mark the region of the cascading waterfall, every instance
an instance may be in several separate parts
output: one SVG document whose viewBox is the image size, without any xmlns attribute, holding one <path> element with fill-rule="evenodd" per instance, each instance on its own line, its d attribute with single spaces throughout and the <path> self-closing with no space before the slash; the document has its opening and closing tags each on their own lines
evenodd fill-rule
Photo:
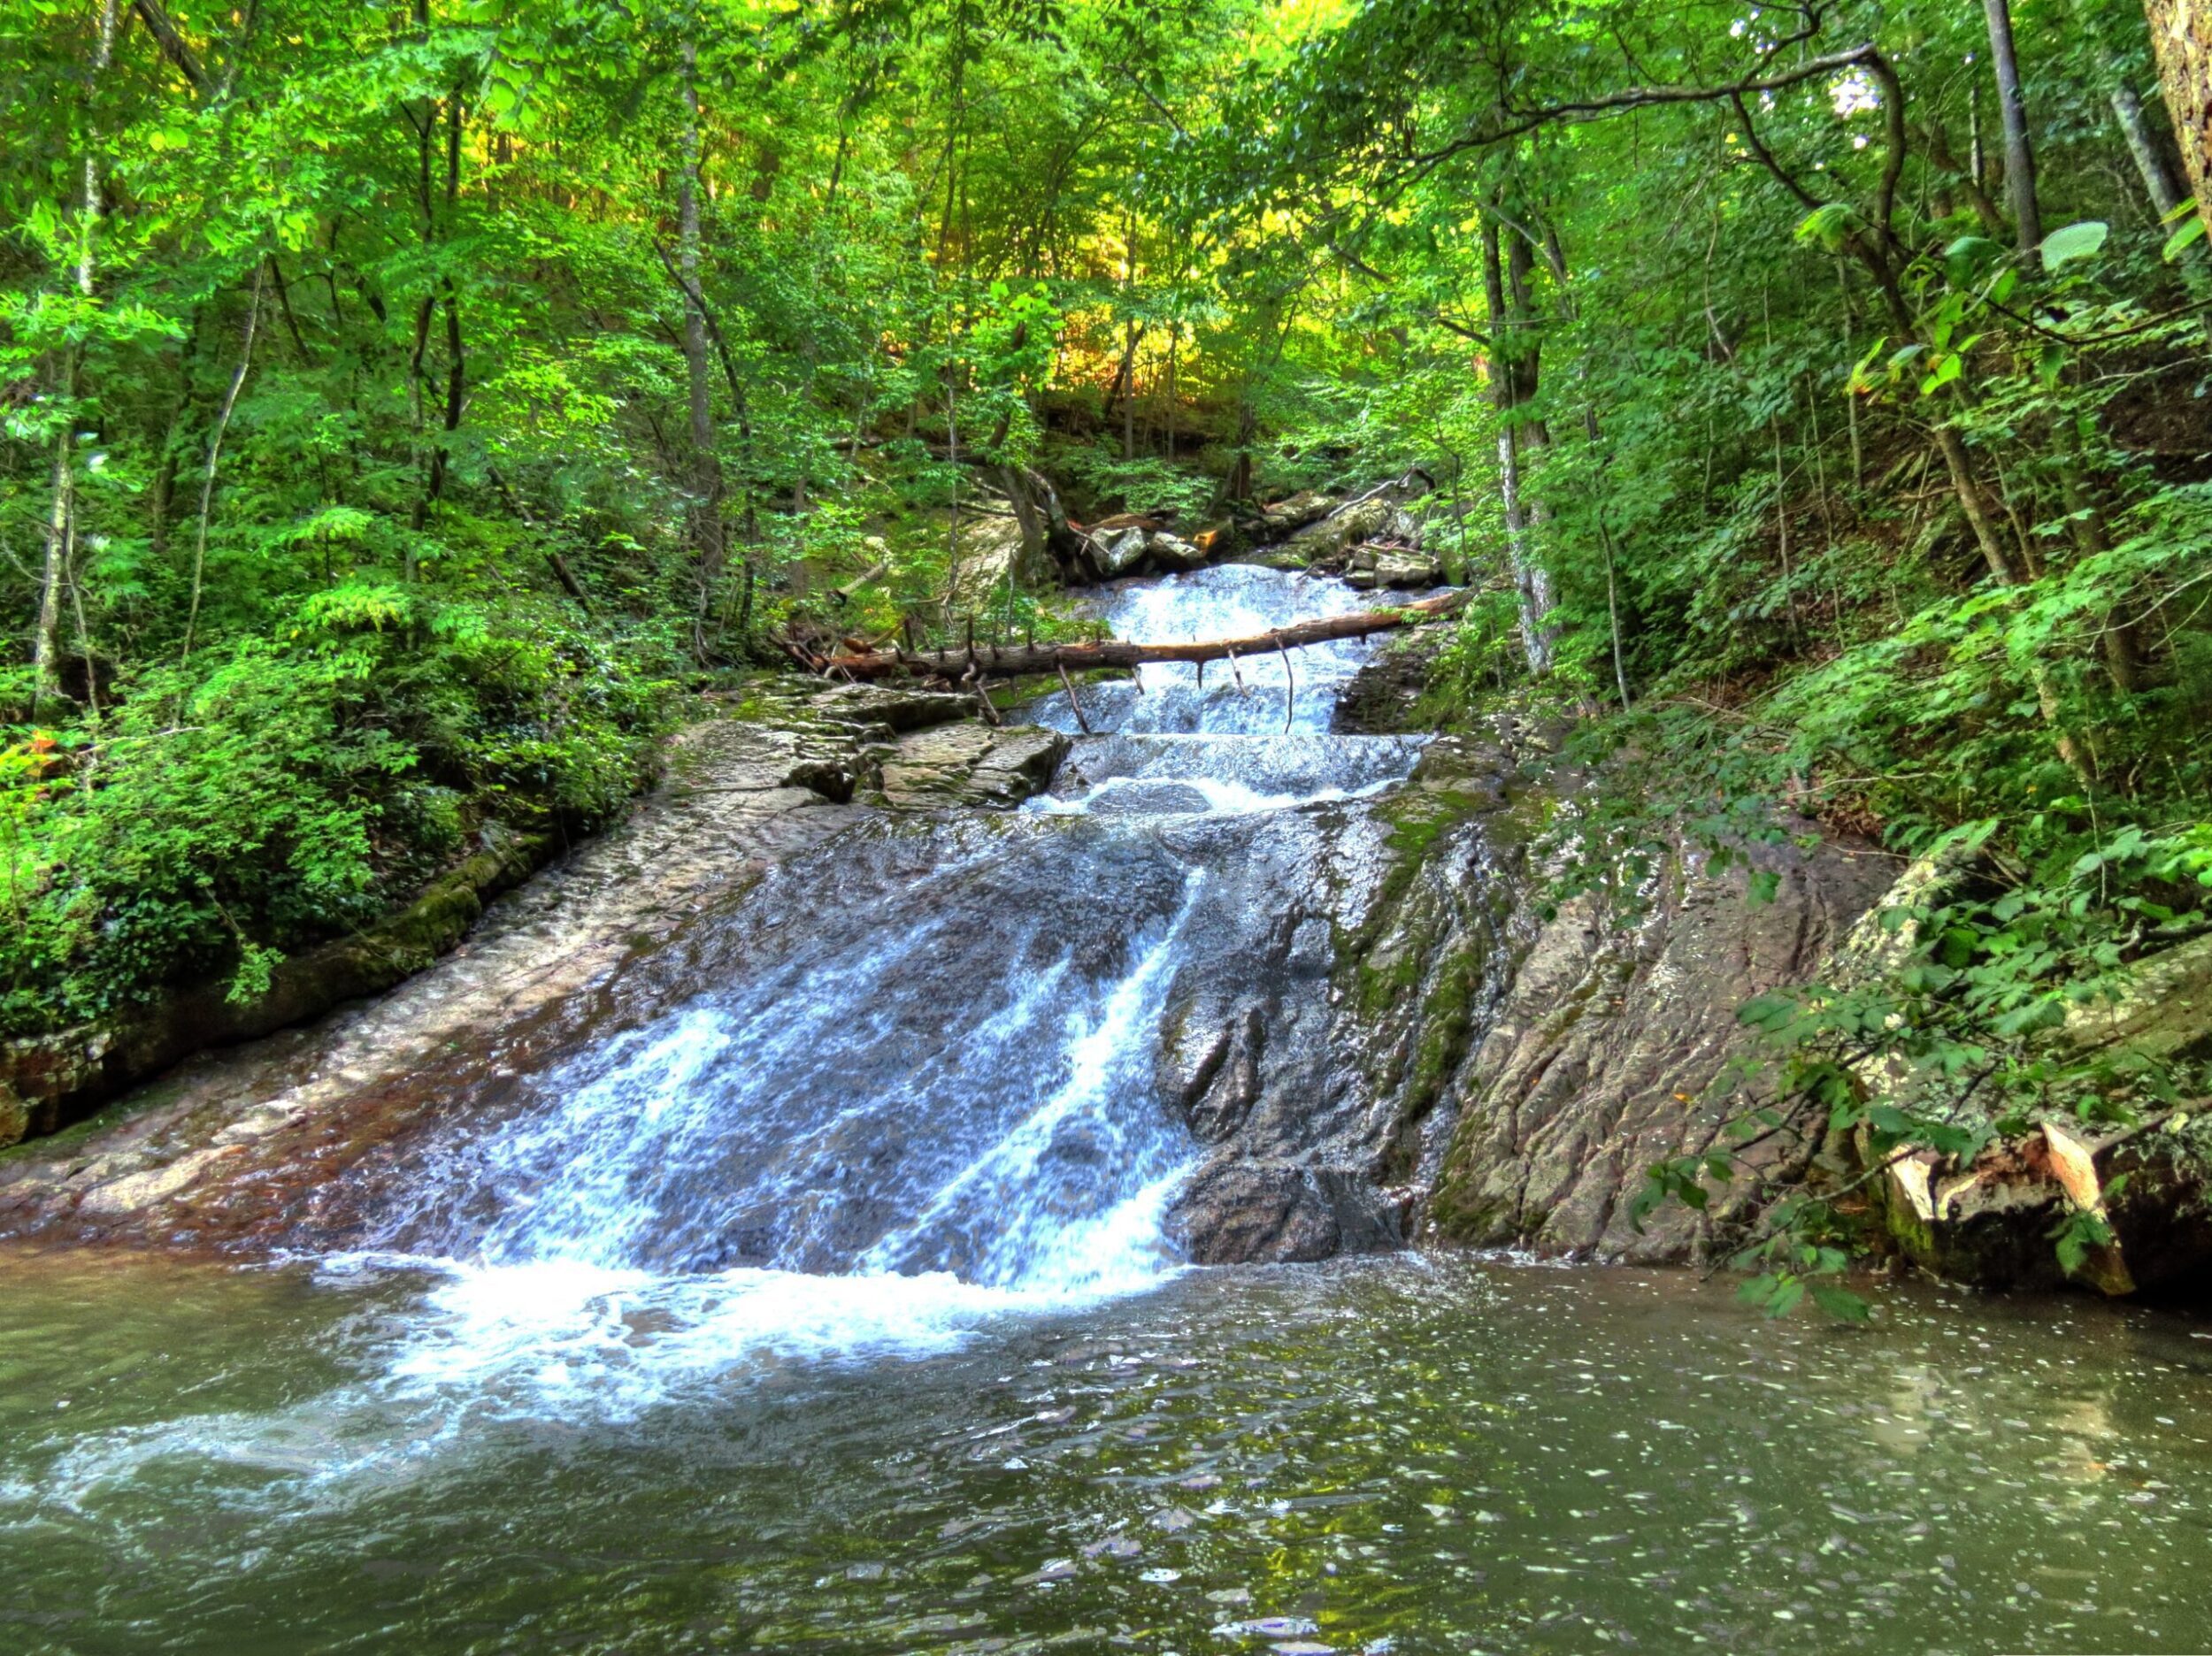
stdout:
<svg viewBox="0 0 2212 1656">
<path fill-rule="evenodd" d="M 1071 732 L 1088 723 L 1053 792 L 1015 816 L 885 819 L 785 866 L 618 989 L 605 1033 L 521 1083 L 503 1104 L 450 1114 L 384 1172 L 365 1248 L 332 1261 L 337 1272 L 403 1263 L 439 1272 L 434 1317 L 396 1364 L 401 1374 L 443 1384 L 487 1368 L 526 1386 L 646 1401 L 670 1378 L 712 1372 L 747 1353 L 933 1349 L 993 1315 L 1060 1307 L 1144 1288 L 1180 1267 L 1166 1215 L 1200 1148 L 1154 1078 L 1161 1029 L 1178 977 L 1274 921 L 1281 901 L 1252 895 L 1255 834 L 1290 808 L 1372 794 L 1406 775 L 1417 743 L 1328 734 L 1336 696 L 1371 647 L 1348 641 L 1194 671 L 1175 664 L 1084 690 L 1081 721 L 1064 693 L 1039 702 L 1030 717 Z M 1157 641 L 1252 633 L 1365 602 L 1338 582 L 1233 566 L 1118 588 L 1100 608 L 1118 635 Z"/>
</svg>

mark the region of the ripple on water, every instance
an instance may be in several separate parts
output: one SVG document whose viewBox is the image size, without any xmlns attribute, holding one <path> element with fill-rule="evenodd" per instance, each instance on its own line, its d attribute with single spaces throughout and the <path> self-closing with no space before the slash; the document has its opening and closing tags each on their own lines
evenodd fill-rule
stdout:
<svg viewBox="0 0 2212 1656">
<path fill-rule="evenodd" d="M 2212 1614 L 2204 1536 L 2212 1504 L 2212 1357 L 2187 1326 L 2141 1311 L 1886 1292 L 1870 1329 L 1769 1324 L 1684 1276 L 1405 1258 L 1286 1270 L 1190 1272 L 1145 1295 L 1039 1311 L 937 1280 L 691 1283 L 672 1322 L 719 1343 L 638 1355 L 668 1334 L 656 1283 L 505 1272 L 445 1273 L 402 1291 L 403 1261 L 354 1261 L 350 1275 L 211 1272 L 142 1261 L 103 1266 L 96 1299 L 56 1268 L 20 1271 L 1 1315 L 0 1484 L 12 1576 L 0 1610 L 58 1650 L 38 1617 L 96 1618 L 177 1648 L 484 1648 L 485 1629 L 527 1626 L 548 1642 L 651 1649 L 967 1649 L 990 1639 L 1135 1640 L 1140 1647 L 1435 1651 L 2196 1649 Z M 69 1395 L 67 1430 L 24 1399 Z M 626 1408 L 607 1400 L 657 1368 Z"/>
</svg>

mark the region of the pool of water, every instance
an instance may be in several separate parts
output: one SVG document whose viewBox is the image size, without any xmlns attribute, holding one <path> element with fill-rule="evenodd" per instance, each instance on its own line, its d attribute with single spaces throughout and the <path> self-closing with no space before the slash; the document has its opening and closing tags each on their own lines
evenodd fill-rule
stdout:
<svg viewBox="0 0 2212 1656">
<path fill-rule="evenodd" d="M 0 1651 L 28 1652 L 913 1651 L 1390 1652 L 2184 1652 L 2212 1644 L 2212 1330 L 2144 1309 L 1889 1291 L 1870 1328 L 1766 1322 L 1690 1276 L 1413 1256 L 1172 1275 L 1145 1292 L 1080 1307 L 933 1318 L 926 1284 L 870 1320 L 831 1307 L 841 1341 L 795 1340 L 806 1307 L 780 1306 L 758 1340 L 726 1326 L 712 1361 L 637 1362 L 637 1353 L 712 1324 L 611 1275 L 518 1278 L 361 1259 L 255 1269 L 81 1254 L 0 1258 Z M 548 1317 L 597 1330 L 543 1348 Z M 790 1294 L 840 1292 L 835 1279 L 791 1277 Z"/>
</svg>

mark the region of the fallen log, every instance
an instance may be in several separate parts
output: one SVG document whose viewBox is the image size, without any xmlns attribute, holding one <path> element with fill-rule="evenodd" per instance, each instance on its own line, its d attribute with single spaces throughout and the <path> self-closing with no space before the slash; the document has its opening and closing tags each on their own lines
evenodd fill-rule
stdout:
<svg viewBox="0 0 2212 1656">
<path fill-rule="evenodd" d="M 1097 642 L 1001 648 L 971 641 L 964 648 L 867 653 L 810 658 L 809 664 L 818 673 L 863 679 L 902 674 L 951 678 L 1010 678 L 1166 663 L 1202 663 L 1269 651 L 1285 652 L 1305 646 L 1356 638 L 1417 625 L 1447 616 L 1467 601 L 1468 592 L 1454 591 L 1396 608 L 1371 610 L 1302 622 L 1260 634 L 1179 643 L 1150 644 L 1110 640 Z"/>
</svg>

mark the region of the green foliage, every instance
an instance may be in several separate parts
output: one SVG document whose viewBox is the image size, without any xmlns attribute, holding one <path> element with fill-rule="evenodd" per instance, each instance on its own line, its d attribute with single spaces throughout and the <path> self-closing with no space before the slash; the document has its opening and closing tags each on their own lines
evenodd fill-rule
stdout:
<svg viewBox="0 0 2212 1656">
<path fill-rule="evenodd" d="M 609 816 L 636 785 L 641 738 L 653 731 L 661 691 L 552 617 L 441 604 L 396 586 L 357 583 L 306 596 L 272 636 L 241 638 L 202 665 L 149 667 L 130 683 L 96 740 L 44 750 L 39 738 L 9 749 L 5 897 L 12 923 L 1 954 L 0 1028 L 19 1034 L 109 1013 L 197 974 L 227 972 L 239 996 L 255 993 L 280 953 L 362 924 L 404 896 L 460 844 L 472 815 L 554 816 L 581 827 Z"/>
</svg>

